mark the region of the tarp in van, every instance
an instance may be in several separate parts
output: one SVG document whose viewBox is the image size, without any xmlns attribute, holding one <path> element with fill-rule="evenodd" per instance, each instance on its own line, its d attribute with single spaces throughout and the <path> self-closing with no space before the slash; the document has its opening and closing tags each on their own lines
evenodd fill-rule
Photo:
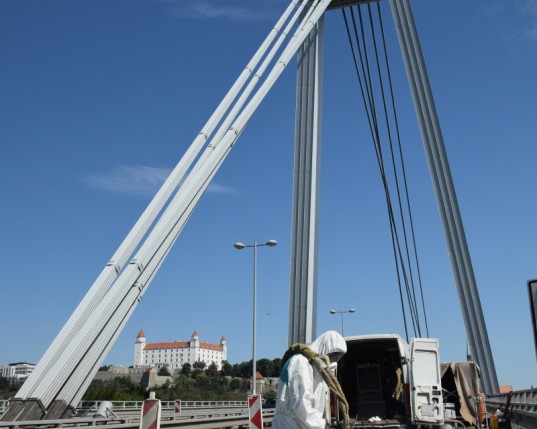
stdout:
<svg viewBox="0 0 537 429">
<path fill-rule="evenodd" d="M 452 362 L 441 364 L 442 382 L 442 387 L 444 390 L 444 399 L 445 403 L 455 403 L 457 414 L 461 416 L 464 420 L 472 425 L 476 425 L 477 419 L 477 414 L 476 403 L 474 398 L 478 396 L 480 388 L 480 370 L 478 366 L 475 362 Z"/>
</svg>

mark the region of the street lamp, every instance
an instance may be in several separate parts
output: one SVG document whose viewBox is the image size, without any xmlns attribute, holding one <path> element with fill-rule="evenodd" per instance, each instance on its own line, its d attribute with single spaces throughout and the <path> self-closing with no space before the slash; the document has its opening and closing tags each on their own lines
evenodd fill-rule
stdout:
<svg viewBox="0 0 537 429">
<path fill-rule="evenodd" d="M 253 341 L 252 350 L 253 371 L 252 378 L 252 394 L 255 395 L 256 393 L 256 311 L 257 275 L 256 276 L 257 268 L 257 247 L 266 246 L 273 247 L 277 245 L 277 240 L 270 240 L 264 243 L 259 243 L 255 242 L 252 244 L 244 244 L 240 242 L 235 243 L 234 247 L 239 250 L 250 247 L 254 249 L 253 256 L 253 326 L 252 343 Z"/>
<path fill-rule="evenodd" d="M 344 336 L 344 323 L 343 314 L 346 313 L 353 313 L 357 311 L 353 308 L 351 308 L 347 310 L 332 310 L 328 311 L 332 314 L 335 314 L 340 313 L 341 315 L 341 324 L 342 336 Z"/>
</svg>

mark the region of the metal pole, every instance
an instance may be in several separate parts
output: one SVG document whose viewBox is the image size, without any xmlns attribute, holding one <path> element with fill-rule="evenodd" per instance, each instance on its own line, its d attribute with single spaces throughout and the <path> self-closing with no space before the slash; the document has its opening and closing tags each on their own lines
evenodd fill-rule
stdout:
<svg viewBox="0 0 537 429">
<path fill-rule="evenodd" d="M 257 284 L 256 280 L 257 262 L 256 264 L 257 256 L 257 242 L 255 242 L 253 247 L 254 251 L 253 278 L 253 337 L 252 344 L 253 342 L 252 351 L 253 368 L 252 379 L 252 394 L 255 395 L 256 393 L 256 298 Z"/>
<path fill-rule="evenodd" d="M 332 314 L 337 314 L 337 313 L 341 314 L 341 335 L 344 336 L 344 313 L 354 313 L 356 310 L 353 308 L 351 308 L 347 310 L 335 310 L 333 309 L 329 311 Z"/>
<path fill-rule="evenodd" d="M 253 310 L 252 333 L 252 362 L 253 366 L 252 377 L 252 395 L 256 394 L 256 322 L 256 306 L 257 284 L 257 246 L 268 246 L 273 247 L 278 244 L 276 240 L 268 240 L 267 242 L 258 244 L 255 240 L 253 244 L 244 244 L 240 242 L 235 243 L 234 247 L 239 250 L 249 247 L 253 248 Z"/>
</svg>

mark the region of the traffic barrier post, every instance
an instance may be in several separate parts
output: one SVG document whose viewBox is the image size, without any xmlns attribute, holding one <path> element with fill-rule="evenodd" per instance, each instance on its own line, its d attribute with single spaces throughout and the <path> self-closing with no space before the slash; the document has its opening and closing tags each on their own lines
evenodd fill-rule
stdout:
<svg viewBox="0 0 537 429">
<path fill-rule="evenodd" d="M 250 429 L 263 429 L 262 409 L 261 402 L 261 395 L 256 394 L 248 396 L 249 420 L 249 425 Z"/>
<path fill-rule="evenodd" d="M 161 411 L 161 403 L 159 399 L 155 399 L 155 392 L 150 392 L 150 398 L 144 401 L 141 412 L 140 424 L 139 429 L 160 429 Z"/>
<path fill-rule="evenodd" d="M 174 403 L 174 420 L 181 412 L 181 400 L 177 399 Z"/>
</svg>

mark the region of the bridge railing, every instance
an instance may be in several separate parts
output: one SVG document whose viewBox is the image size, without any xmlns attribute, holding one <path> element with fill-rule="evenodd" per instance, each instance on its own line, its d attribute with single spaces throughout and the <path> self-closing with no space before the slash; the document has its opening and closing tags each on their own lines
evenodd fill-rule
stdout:
<svg viewBox="0 0 537 429">
<path fill-rule="evenodd" d="M 248 407 L 247 401 L 181 401 L 181 409 L 185 411 L 192 410 L 196 410 L 230 408 L 235 408 L 239 409 Z M 111 402 L 113 411 L 118 412 L 125 411 L 125 412 L 141 410 L 144 401 L 105 401 L 107 402 Z M 77 412 L 84 413 L 93 410 L 97 410 L 102 401 L 90 401 L 84 400 L 79 403 L 77 407 Z M 175 401 L 162 401 L 161 403 L 163 410 L 173 410 L 175 407 Z M 0 416 L 6 411 L 9 406 L 9 400 L 0 400 Z"/>
<path fill-rule="evenodd" d="M 207 409 L 230 408 L 244 408 L 248 406 L 247 401 L 181 401 L 181 409 L 185 410 L 194 409 Z M 143 403 L 143 401 L 106 401 L 111 402 L 114 411 L 122 411 L 141 410 Z M 82 401 L 77 405 L 77 410 L 82 411 L 93 409 L 97 409 L 102 401 Z M 161 401 L 162 409 L 173 409 L 175 406 L 175 401 Z"/>
<path fill-rule="evenodd" d="M 138 429 L 140 425 L 139 416 L 135 417 L 131 416 L 123 417 L 98 417 L 78 418 L 51 420 L 23 421 L 10 422 L 0 421 L 0 429 L 32 429 L 41 428 L 45 429 L 78 428 L 85 427 L 115 429 Z M 203 418 L 175 420 L 172 415 L 169 419 L 163 414 L 161 420 L 161 427 L 165 429 L 214 429 L 247 427 L 249 422 L 249 417 L 247 412 L 240 415 L 231 414 L 225 415 L 226 414 L 213 415 Z M 263 421 L 270 426 L 274 414 L 274 410 L 267 410 L 263 412 Z"/>
<path fill-rule="evenodd" d="M 509 408 L 507 411 L 515 412 L 516 411 L 521 411 L 529 413 L 537 413 L 537 389 L 526 389 L 528 390 L 515 391 L 510 393 L 506 393 L 494 395 L 487 395 L 486 402 L 488 410 L 499 409 L 505 412 L 505 407 L 508 401 L 509 396 L 511 396 Z"/>
<path fill-rule="evenodd" d="M 185 409 L 210 408 L 243 408 L 248 406 L 248 401 L 181 401 L 181 407 Z M 163 401 L 162 404 L 163 408 L 173 408 L 176 401 Z"/>
<path fill-rule="evenodd" d="M 487 396 L 486 401 L 487 411 L 494 415 L 498 409 L 501 411 L 500 417 L 505 417 L 506 411 L 512 428 L 537 429 L 537 389 L 531 389 L 523 390 L 505 394 L 491 395 Z"/>
</svg>

